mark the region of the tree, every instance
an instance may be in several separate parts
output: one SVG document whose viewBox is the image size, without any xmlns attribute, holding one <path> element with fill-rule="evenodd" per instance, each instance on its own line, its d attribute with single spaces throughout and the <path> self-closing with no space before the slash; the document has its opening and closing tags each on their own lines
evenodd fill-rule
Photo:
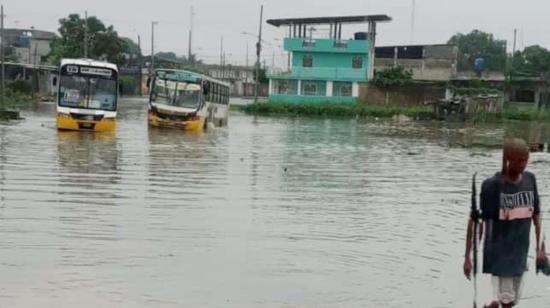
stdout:
<svg viewBox="0 0 550 308">
<path fill-rule="evenodd" d="M 258 71 L 258 82 L 261 84 L 265 84 L 269 82 L 269 80 L 267 76 L 267 71 L 265 67 L 264 68 L 260 68 Z M 253 73 L 254 80 L 256 80 L 256 70 L 254 70 Z"/>
<path fill-rule="evenodd" d="M 178 56 L 173 52 L 157 52 L 159 53 L 155 53 L 155 57 L 161 59 L 177 61 L 179 61 Z"/>
<path fill-rule="evenodd" d="M 127 42 L 119 37 L 113 26 L 107 26 L 100 20 L 96 17 L 92 16 L 87 18 L 88 32 L 88 57 L 93 59 L 104 60 L 118 64 L 123 64 L 125 60 L 123 54 L 128 46 Z M 52 49 L 49 57 L 51 63 L 58 64 L 62 58 L 79 58 L 84 57 L 86 25 L 86 20 L 81 18 L 78 14 L 71 14 L 66 18 L 59 19 L 60 27 L 58 30 L 60 36 L 55 38 L 52 43 Z"/>
<path fill-rule="evenodd" d="M 545 48 L 538 45 L 533 45 L 535 46 L 530 46 L 521 51 L 516 52 L 513 57 L 512 65 L 513 75 L 534 76 L 540 76 L 544 74 L 548 74 L 550 71 L 550 51 Z"/>
<path fill-rule="evenodd" d="M 459 50 L 458 61 L 458 70 L 473 70 L 474 66 L 475 60 L 479 58 L 484 58 L 486 65 L 486 69 L 492 71 L 505 71 L 506 67 L 506 60 L 507 56 L 506 51 L 506 41 L 495 39 L 493 35 L 479 30 L 474 30 L 468 34 L 463 34 L 459 33 L 450 38 L 448 43 L 457 45 Z"/>
</svg>

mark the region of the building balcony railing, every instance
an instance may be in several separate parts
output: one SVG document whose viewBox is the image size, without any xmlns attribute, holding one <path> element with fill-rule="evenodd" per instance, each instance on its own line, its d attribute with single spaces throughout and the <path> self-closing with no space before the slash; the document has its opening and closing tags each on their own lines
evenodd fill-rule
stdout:
<svg viewBox="0 0 550 308">
<path fill-rule="evenodd" d="M 278 79 L 285 79 L 283 78 L 295 79 L 308 80 L 306 79 L 317 80 L 352 81 L 363 81 L 367 80 L 367 71 L 365 68 L 361 69 L 345 68 L 323 68 L 315 67 L 311 68 L 299 67 L 294 67 L 290 73 L 279 74 L 269 76 Z"/>
<path fill-rule="evenodd" d="M 364 54 L 369 52 L 369 42 L 366 40 L 343 40 L 323 39 L 285 38 L 284 43 L 285 50 L 292 52 L 302 51 L 303 52 L 323 52 L 346 53 L 359 53 Z"/>
</svg>

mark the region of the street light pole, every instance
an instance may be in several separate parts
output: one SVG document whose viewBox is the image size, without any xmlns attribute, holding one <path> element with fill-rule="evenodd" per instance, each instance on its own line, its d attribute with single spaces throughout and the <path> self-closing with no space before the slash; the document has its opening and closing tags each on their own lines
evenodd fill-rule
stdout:
<svg viewBox="0 0 550 308">
<path fill-rule="evenodd" d="M 85 12 L 85 25 L 84 42 L 84 58 L 88 58 L 88 21 L 88 15 L 86 10 Z"/>
<path fill-rule="evenodd" d="M 257 58 L 256 63 L 256 68 L 255 85 L 254 102 L 257 102 L 258 99 L 259 83 L 260 61 L 261 53 L 262 44 L 261 46 L 262 39 L 262 35 L 263 13 L 263 5 L 261 6 L 260 19 L 259 32 L 258 41 L 256 47 Z"/>
<path fill-rule="evenodd" d="M 153 21 L 151 25 L 151 60 L 150 73 L 151 77 L 154 73 L 155 64 L 154 45 L 154 28 L 156 24 L 157 26 L 157 22 Z"/>
<path fill-rule="evenodd" d="M 190 21 L 189 39 L 188 54 L 188 60 L 191 65 L 194 65 L 194 61 L 192 51 L 192 45 L 194 22 L 194 10 L 193 6 L 191 6 Z"/>
</svg>

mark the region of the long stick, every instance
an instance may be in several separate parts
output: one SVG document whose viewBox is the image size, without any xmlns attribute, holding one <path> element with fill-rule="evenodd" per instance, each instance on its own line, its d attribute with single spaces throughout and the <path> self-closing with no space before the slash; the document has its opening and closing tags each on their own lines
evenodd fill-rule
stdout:
<svg viewBox="0 0 550 308">
<path fill-rule="evenodd" d="M 0 103 L 0 109 L 4 107 L 5 91 L 5 67 L 4 46 L 4 11 L 3 4 L 0 9 L 0 41 L 1 39 L 0 45 L 0 49 L 1 71 L 1 79 L 0 86 L 1 90 Z"/>
<path fill-rule="evenodd" d="M 477 259 L 478 253 L 478 236 L 479 212 L 477 205 L 476 179 L 477 171 L 472 178 L 472 184 L 471 207 L 471 218 L 473 221 L 473 232 L 472 236 L 473 244 L 473 280 L 474 294 L 473 307 L 476 308 L 477 306 L 477 283 L 478 261 L 478 257 Z"/>
</svg>

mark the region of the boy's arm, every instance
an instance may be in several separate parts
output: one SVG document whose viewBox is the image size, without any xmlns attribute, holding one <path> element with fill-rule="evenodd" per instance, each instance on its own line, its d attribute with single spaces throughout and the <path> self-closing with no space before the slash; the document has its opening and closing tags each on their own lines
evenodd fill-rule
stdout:
<svg viewBox="0 0 550 308">
<path fill-rule="evenodd" d="M 537 256 L 538 258 L 541 251 L 541 219 L 540 214 L 537 214 L 533 216 L 533 222 L 535 226 L 536 246 L 536 250 Z"/>
<path fill-rule="evenodd" d="M 534 180 L 534 192 L 535 196 L 534 205 L 534 209 L 533 222 L 535 226 L 536 246 L 536 254 L 537 258 L 542 256 L 541 255 L 541 249 L 542 251 L 541 242 L 541 232 L 542 234 L 541 217 L 540 202 L 536 178 Z"/>
<path fill-rule="evenodd" d="M 473 244 L 472 235 L 473 237 L 473 228 L 474 222 L 471 218 L 468 220 L 466 237 L 465 254 L 465 258 L 469 258 L 471 255 L 472 248 Z"/>
<path fill-rule="evenodd" d="M 472 237 L 473 235 L 473 227 L 474 223 L 473 219 L 469 218 L 467 226 L 466 240 L 465 251 L 463 268 L 464 274 L 468 280 L 469 278 L 470 280 L 473 266 L 472 263 L 471 258 L 471 254 L 473 243 Z"/>
</svg>

